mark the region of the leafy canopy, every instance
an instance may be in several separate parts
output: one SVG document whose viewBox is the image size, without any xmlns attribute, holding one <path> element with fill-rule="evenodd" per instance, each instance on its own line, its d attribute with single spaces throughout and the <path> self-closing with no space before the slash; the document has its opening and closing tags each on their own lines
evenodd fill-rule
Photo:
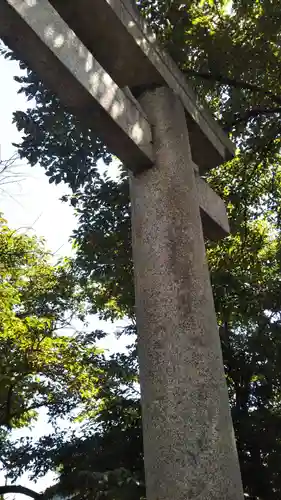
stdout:
<svg viewBox="0 0 281 500">
<path fill-rule="evenodd" d="M 74 330 L 72 321 L 85 318 L 86 306 L 76 279 L 70 265 L 66 260 L 53 265 L 42 241 L 9 228 L 2 215 L 0 221 L 0 433 L 1 467 L 12 479 L 16 479 L 15 464 L 13 457 L 13 429 L 27 427 L 31 427 L 38 418 L 40 409 L 46 410 L 50 422 L 56 424 L 58 418 L 67 418 L 72 421 L 98 408 L 102 401 L 102 395 L 97 396 L 104 378 L 103 359 L 102 352 L 95 347 L 96 336 L 90 332 Z M 16 446 L 16 455 L 19 460 L 22 456 L 20 446 Z M 32 439 L 28 439 L 28 447 L 32 447 Z"/>
<path fill-rule="evenodd" d="M 245 491 L 253 499 L 279 499 L 281 493 L 280 454 L 281 403 L 280 398 L 280 364 L 281 356 L 280 333 L 280 221 L 281 191 L 280 152 L 280 132 L 281 94 L 279 72 L 281 53 L 281 15 L 278 3 L 271 0 L 186 0 L 139 0 L 138 4 L 150 24 L 182 70 L 194 85 L 199 95 L 206 100 L 215 116 L 236 143 L 238 152 L 234 160 L 211 171 L 207 179 L 227 204 L 233 235 L 217 245 L 208 243 L 207 247 L 232 412 Z M 134 321 L 134 302 L 130 232 L 130 208 L 127 177 L 124 169 L 119 182 L 101 174 L 96 163 L 102 158 L 108 165 L 111 160 L 109 152 L 88 130 L 83 130 L 75 118 L 67 112 L 31 71 L 27 70 L 23 77 L 16 78 L 28 99 L 35 99 L 27 111 L 14 113 L 14 121 L 24 137 L 18 146 L 19 154 L 33 165 L 40 162 L 51 182 L 66 182 L 72 190 L 71 202 L 76 208 L 78 228 L 74 233 L 77 250 L 74 266 L 91 304 L 91 311 L 113 319 L 125 314 Z M 115 375 L 109 370 L 118 387 L 117 393 L 105 392 L 106 407 L 91 416 L 92 428 L 86 439 L 68 443 L 67 448 L 55 444 L 49 447 L 49 467 L 60 462 L 62 469 L 60 488 L 64 491 L 73 491 L 73 473 L 77 479 L 75 495 L 86 498 L 99 498 L 124 499 L 129 495 L 138 500 L 144 495 L 140 417 L 138 398 L 132 398 L 128 392 L 122 393 L 124 387 L 129 387 L 127 374 L 131 372 L 132 353 L 118 361 Z M 130 461 L 125 461 L 125 442 L 128 446 Z M 110 446 L 112 435 L 113 430 L 115 446 Z M 80 450 L 86 450 L 82 461 Z"/>
</svg>

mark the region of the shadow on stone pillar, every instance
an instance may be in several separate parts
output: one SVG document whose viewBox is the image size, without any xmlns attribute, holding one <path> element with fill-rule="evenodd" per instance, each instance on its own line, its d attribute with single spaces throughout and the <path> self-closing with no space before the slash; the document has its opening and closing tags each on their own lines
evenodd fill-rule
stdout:
<svg viewBox="0 0 281 500">
<path fill-rule="evenodd" d="M 154 167 L 136 176 L 131 175 L 130 184 L 132 207 L 132 225 L 138 335 L 143 421 L 144 447 L 147 500 L 243 500 L 241 479 L 230 411 L 219 337 L 207 263 L 189 142 L 184 110 L 179 100 L 170 89 L 162 87 L 143 93 L 139 100 L 153 128 L 153 141 L 156 160 Z"/>
</svg>

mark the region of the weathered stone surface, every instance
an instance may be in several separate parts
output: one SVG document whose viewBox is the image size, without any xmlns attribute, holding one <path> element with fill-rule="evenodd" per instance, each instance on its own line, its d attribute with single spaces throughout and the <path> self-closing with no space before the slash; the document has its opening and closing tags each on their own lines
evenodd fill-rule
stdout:
<svg viewBox="0 0 281 500">
<path fill-rule="evenodd" d="M 201 220 L 203 228 L 204 238 L 214 241 L 218 241 L 228 235 L 230 231 L 227 213 L 225 205 L 223 201 L 195 171 L 195 181 L 197 190 L 199 207 L 200 207 Z"/>
<path fill-rule="evenodd" d="M 153 126 L 153 136 L 156 160 L 155 167 L 131 178 L 132 217 L 137 319 L 139 338 L 140 375 L 142 396 L 145 464 L 148 500 L 242 500 L 243 496 L 237 455 L 230 413 L 219 338 L 208 269 L 206 261 L 195 180 L 183 107 L 180 102 L 168 88 L 145 93 L 139 100 Z"/>
<path fill-rule="evenodd" d="M 185 108 L 189 131 L 193 159 L 199 166 L 203 170 L 213 167 L 232 157 L 234 153 L 234 146 L 199 100 L 176 65 L 166 52 L 159 47 L 155 36 L 148 27 L 130 0 L 81 0 L 74 2 L 67 2 L 63 0 L 50 0 L 63 17 L 121 88 L 127 85 L 132 88 L 144 85 L 159 84 L 169 86 L 180 98 Z"/>
<path fill-rule="evenodd" d="M 139 104 L 127 90 L 120 90 L 111 78 L 46 0 L 39 0 L 34 3 L 24 0 L 0 0 L 0 34 L 11 47 L 21 53 L 22 56 L 47 84 L 60 98 L 63 103 L 104 140 L 109 147 L 132 171 L 136 172 L 152 166 L 154 160 L 152 150 L 150 125 Z M 228 233 L 227 216 L 223 202 L 199 176 L 197 182 L 201 212 L 204 222 L 204 237 L 215 241 Z"/>
<path fill-rule="evenodd" d="M 135 171 L 149 167 L 153 164 L 150 126 L 139 105 L 135 103 L 133 98 L 121 90 L 58 14 L 47 0 L 0 0 L 0 35 L 8 45 L 19 53 L 60 98 L 63 104 L 67 106 L 91 128 L 128 167 Z"/>
</svg>

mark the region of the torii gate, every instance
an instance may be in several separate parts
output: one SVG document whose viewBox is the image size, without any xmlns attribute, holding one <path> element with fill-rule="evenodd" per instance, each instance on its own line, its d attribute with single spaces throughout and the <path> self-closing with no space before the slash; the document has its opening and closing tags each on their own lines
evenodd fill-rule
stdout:
<svg viewBox="0 0 281 500">
<path fill-rule="evenodd" d="M 129 0 L 0 0 L 0 35 L 9 46 L 16 51 L 58 96 L 64 104 L 101 138 L 129 169 L 132 210 L 133 249 L 143 422 L 145 471 L 148 500 L 242 500 L 243 494 L 230 412 L 217 325 L 203 237 L 216 240 L 230 233 L 224 203 L 199 174 L 233 157 L 234 147 L 188 86 L 183 75 L 173 61 L 158 45 L 156 39 Z"/>
</svg>

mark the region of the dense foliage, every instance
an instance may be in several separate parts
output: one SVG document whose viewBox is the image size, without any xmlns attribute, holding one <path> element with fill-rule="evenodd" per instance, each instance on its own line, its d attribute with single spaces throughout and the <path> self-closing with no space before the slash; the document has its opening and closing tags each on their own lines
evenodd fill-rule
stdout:
<svg viewBox="0 0 281 500">
<path fill-rule="evenodd" d="M 67 262 L 52 264 L 43 243 L 35 238 L 10 229 L 4 219 L 0 217 L 0 429 L 1 469 L 5 471 L 11 479 L 15 479 L 13 451 L 15 446 L 17 458 L 20 459 L 19 447 L 13 443 L 13 430 L 29 426 L 37 420 L 40 409 L 45 408 L 49 422 L 56 423 L 58 418 L 67 417 L 70 421 L 97 407 L 101 398 L 97 397 L 104 377 L 102 353 L 94 346 L 95 334 L 74 330 L 73 320 L 83 320 L 86 310 L 86 305 L 82 299 L 80 289 Z"/>
<path fill-rule="evenodd" d="M 139 0 L 139 5 L 162 42 L 208 104 L 223 127 L 237 144 L 237 155 L 234 160 L 210 172 L 208 180 L 227 203 L 233 234 L 218 245 L 208 244 L 208 254 L 222 343 L 226 373 L 245 491 L 253 499 L 269 500 L 279 499 L 281 494 L 281 340 L 280 215 L 281 197 L 280 132 L 281 93 L 279 69 L 281 60 L 281 13 L 279 4 L 273 0 L 187 0 Z M 74 192 L 70 202 L 75 206 L 79 223 L 75 235 L 77 254 L 74 267 L 92 305 L 92 312 L 98 311 L 104 317 L 114 318 L 125 314 L 134 321 L 134 304 L 130 234 L 130 212 L 127 177 L 124 169 L 118 181 L 101 174 L 97 167 L 97 160 L 102 159 L 110 166 L 111 157 L 105 147 L 87 131 L 83 131 L 76 119 L 67 112 L 30 70 L 18 80 L 22 90 L 29 99 L 35 99 L 27 112 L 15 112 L 15 122 L 24 135 L 17 151 L 33 165 L 40 162 L 51 182 L 66 182 Z M 105 363 L 113 385 L 105 386 L 104 407 L 90 417 L 84 439 L 78 438 L 62 446 L 55 438 L 45 448 L 44 462 L 51 468 L 61 467 L 61 491 L 74 491 L 78 498 L 98 498 L 97 491 L 103 492 L 99 498 L 139 500 L 144 493 L 140 417 L 138 395 L 132 392 L 137 370 L 134 353 Z M 43 453 L 39 442 L 33 453 Z M 27 460 L 27 466 L 33 468 L 33 463 Z"/>
</svg>

